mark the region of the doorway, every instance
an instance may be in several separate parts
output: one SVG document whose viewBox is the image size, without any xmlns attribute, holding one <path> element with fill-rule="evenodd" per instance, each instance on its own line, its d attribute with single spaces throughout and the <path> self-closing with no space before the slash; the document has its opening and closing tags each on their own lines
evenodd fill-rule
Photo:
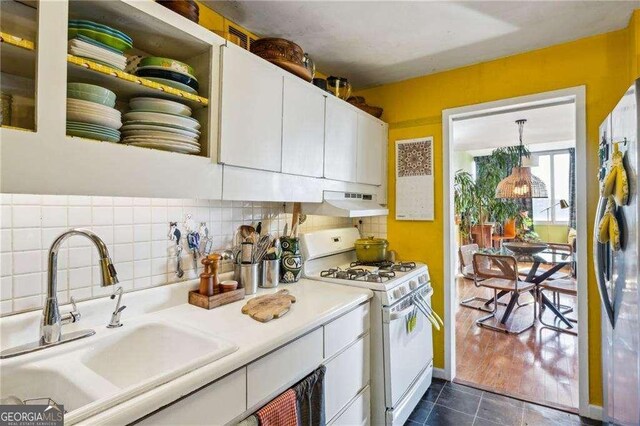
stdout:
<svg viewBox="0 0 640 426">
<path fill-rule="evenodd" d="M 445 253 L 445 378 L 491 391 L 542 404 L 578 412 L 590 417 L 588 388 L 587 275 L 586 171 L 584 167 L 573 167 L 572 205 L 568 211 L 566 190 L 569 183 L 568 166 L 586 162 L 585 87 L 568 89 L 480 104 L 443 111 L 443 128 L 445 223 L 444 249 Z M 528 117 L 523 132 L 524 143 L 531 153 L 524 163 L 546 183 L 548 195 L 545 199 L 532 199 L 518 211 L 528 210 L 533 222 L 531 239 L 548 242 L 569 242 L 569 226 L 575 230 L 571 233 L 575 241 L 572 257 L 575 263 L 561 265 L 557 272 L 574 278 L 577 293 L 575 297 L 553 294 L 553 306 L 562 305 L 561 311 L 573 311 L 563 317 L 577 321 L 571 323 L 577 335 L 571 335 L 543 327 L 538 318 L 534 319 L 533 295 L 538 295 L 537 291 L 523 292 L 505 324 L 500 324 L 512 294 L 508 293 L 497 307 L 496 317 L 486 322 L 511 331 L 519 331 L 529 325 L 534 326 L 520 333 L 509 334 L 479 325 L 476 321 L 485 317 L 487 313 L 467 305 L 478 305 L 476 296 L 491 299 L 492 289 L 478 284 L 482 279 L 473 280 L 473 265 L 465 270 L 459 247 L 480 243 L 480 251 L 498 254 L 513 254 L 504 248 L 506 222 L 492 221 L 491 212 L 485 212 L 478 228 L 460 232 L 460 218 L 454 206 L 456 175 L 465 169 L 471 179 L 486 175 L 482 163 L 499 149 L 519 144 L 515 120 Z M 545 265 L 523 263 L 516 268 L 527 267 L 534 270 L 531 276 L 525 273 L 521 280 L 536 281 L 536 268 L 544 269 Z M 571 138 L 561 137 L 554 131 L 569 121 Z M 542 319 L 557 325 L 556 316 L 545 306 Z M 549 131 L 546 136 L 540 123 L 546 117 Z M 486 305 L 482 300 L 479 307 L 492 311 L 494 304 Z M 519 219 L 518 240 L 524 236 Z M 493 206 L 496 213 L 503 206 Z M 461 304 L 462 300 L 474 302 Z"/>
</svg>

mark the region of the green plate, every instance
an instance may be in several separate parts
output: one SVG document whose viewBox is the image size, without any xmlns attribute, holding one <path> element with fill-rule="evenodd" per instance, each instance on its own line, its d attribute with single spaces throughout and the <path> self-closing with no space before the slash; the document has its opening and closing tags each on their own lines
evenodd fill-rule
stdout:
<svg viewBox="0 0 640 426">
<path fill-rule="evenodd" d="M 173 71 L 189 75 L 190 77 L 194 78 L 195 72 L 192 66 L 187 64 L 173 59 L 160 57 L 144 57 L 140 62 L 138 68 L 151 67 Z"/>
<path fill-rule="evenodd" d="M 91 21 L 85 20 L 69 20 L 69 27 L 81 27 L 83 26 L 88 27 L 92 27 L 112 34 L 118 37 L 131 44 L 133 43 L 132 38 L 126 34 L 114 28 L 110 27 L 106 25 Z"/>
<path fill-rule="evenodd" d="M 73 129 L 67 128 L 67 135 L 71 136 L 75 136 L 90 139 L 104 141 L 119 143 L 120 138 L 106 135 L 99 133 L 94 132 L 85 130 Z"/>
<path fill-rule="evenodd" d="M 85 28 L 68 28 L 68 38 L 70 39 L 75 38 L 78 34 L 88 37 L 113 48 L 121 52 L 123 52 L 133 47 L 131 44 L 113 35 L 93 29 Z"/>
<path fill-rule="evenodd" d="M 79 130 L 102 134 L 113 137 L 119 137 L 121 133 L 117 130 L 103 126 L 89 123 L 84 123 L 72 121 L 67 121 L 67 129 Z"/>
<path fill-rule="evenodd" d="M 107 106 L 113 108 L 116 102 L 116 94 L 109 90 L 100 86 L 90 84 L 73 82 L 67 84 L 67 96 L 70 98 L 84 100 Z"/>
</svg>

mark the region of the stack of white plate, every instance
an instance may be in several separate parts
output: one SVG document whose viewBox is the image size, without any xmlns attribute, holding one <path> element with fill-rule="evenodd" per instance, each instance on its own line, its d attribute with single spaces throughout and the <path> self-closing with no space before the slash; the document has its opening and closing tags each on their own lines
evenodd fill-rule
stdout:
<svg viewBox="0 0 640 426">
<path fill-rule="evenodd" d="M 90 59 L 108 66 L 124 71 L 127 64 L 127 57 L 118 51 L 89 38 L 80 38 L 83 36 L 79 36 L 68 41 L 68 48 L 70 54 Z"/>
<path fill-rule="evenodd" d="M 118 142 L 120 137 L 118 130 L 122 125 L 121 118 L 121 114 L 117 109 L 98 103 L 80 99 L 67 98 L 67 126 L 68 134 L 75 136 L 87 137 L 92 139 L 105 140 L 113 142 Z"/>
<path fill-rule="evenodd" d="M 147 97 L 131 98 L 129 103 L 131 111 L 124 115 L 124 124 L 121 130 L 124 137 L 122 142 L 132 145 L 174 152 L 193 154 L 201 153 L 201 147 L 199 141 L 200 134 L 199 130 L 200 126 L 199 122 L 191 117 L 191 108 L 178 102 L 162 99 Z"/>
</svg>

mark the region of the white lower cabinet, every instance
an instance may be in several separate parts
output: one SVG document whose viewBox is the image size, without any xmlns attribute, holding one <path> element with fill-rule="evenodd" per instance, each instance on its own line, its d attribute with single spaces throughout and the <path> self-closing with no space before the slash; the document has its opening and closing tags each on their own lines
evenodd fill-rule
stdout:
<svg viewBox="0 0 640 426">
<path fill-rule="evenodd" d="M 330 421 L 369 383 L 370 374 L 369 355 L 370 343 L 368 334 L 358 340 L 334 358 L 330 360 L 326 363 L 325 385 L 326 419 Z"/>
<path fill-rule="evenodd" d="M 139 425 L 222 425 L 228 423 L 246 410 L 246 367 L 236 371 L 157 412 L 137 423 Z"/>
<path fill-rule="evenodd" d="M 369 308 L 369 304 L 364 304 L 328 324 L 324 328 L 324 353 L 325 359 L 331 358 L 340 351 L 351 343 L 355 341 L 369 330 L 370 323 Z"/>
<path fill-rule="evenodd" d="M 284 390 L 293 383 L 303 378 L 321 364 L 323 359 L 323 334 L 321 328 L 310 333 L 279 349 L 252 363 L 247 366 L 247 407 L 251 408 L 268 401 L 276 393 Z"/>
<path fill-rule="evenodd" d="M 362 426 L 370 424 L 370 387 L 366 386 L 335 419 L 328 422 L 329 425 L 342 426 Z"/>
<path fill-rule="evenodd" d="M 142 425 L 213 425 L 234 424 L 258 410 L 268 402 L 312 372 L 323 363 L 326 367 L 325 380 L 325 418 L 327 423 L 339 425 L 369 425 L 370 399 L 369 390 L 370 366 L 369 302 L 358 306 L 341 316 L 296 339 L 218 380 L 160 409 L 135 423 Z"/>
</svg>

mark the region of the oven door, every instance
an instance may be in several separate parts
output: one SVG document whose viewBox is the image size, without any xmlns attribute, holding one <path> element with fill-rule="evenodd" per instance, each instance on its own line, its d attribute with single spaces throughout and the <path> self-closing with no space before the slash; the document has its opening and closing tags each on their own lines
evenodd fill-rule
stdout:
<svg viewBox="0 0 640 426">
<path fill-rule="evenodd" d="M 422 312 L 415 305 L 410 295 L 388 307 L 383 307 L 383 343 L 385 382 L 385 402 L 388 409 L 396 406 L 405 393 L 409 392 L 411 386 L 425 369 L 432 361 L 433 357 L 432 334 L 432 325 Z M 410 332 L 407 322 L 411 314 L 417 312 L 416 324 Z M 425 295 L 425 299 L 430 303 L 430 292 Z"/>
</svg>

